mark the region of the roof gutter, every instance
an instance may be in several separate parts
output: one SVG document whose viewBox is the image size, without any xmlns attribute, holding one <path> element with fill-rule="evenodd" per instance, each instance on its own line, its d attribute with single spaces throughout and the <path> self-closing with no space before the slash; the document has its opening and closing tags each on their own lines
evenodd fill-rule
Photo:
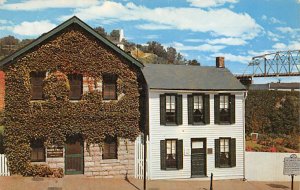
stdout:
<svg viewBox="0 0 300 190">
<path fill-rule="evenodd" d="M 204 89 L 202 90 L 200 89 L 196 90 L 196 89 L 194 90 L 190 89 L 184 90 L 186 89 L 158 89 L 150 88 L 149 91 L 156 92 L 169 92 L 186 93 L 193 93 L 197 92 L 202 93 L 208 92 L 211 93 L 215 92 L 216 94 L 219 93 L 225 93 L 229 91 L 234 93 L 247 92 L 247 90 L 245 89 L 210 89 L 212 90 L 208 89 Z"/>
</svg>

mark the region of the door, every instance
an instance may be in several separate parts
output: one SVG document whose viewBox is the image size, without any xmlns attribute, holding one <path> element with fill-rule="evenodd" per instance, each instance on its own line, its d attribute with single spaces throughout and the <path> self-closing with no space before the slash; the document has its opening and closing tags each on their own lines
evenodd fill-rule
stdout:
<svg viewBox="0 0 300 190">
<path fill-rule="evenodd" d="M 202 177 L 206 176 L 206 139 L 191 139 L 191 176 L 194 177 Z"/>
<path fill-rule="evenodd" d="M 83 150 L 83 145 L 82 141 L 76 140 L 78 141 L 74 141 L 68 140 L 65 146 L 65 174 L 83 174 L 84 169 Z"/>
</svg>

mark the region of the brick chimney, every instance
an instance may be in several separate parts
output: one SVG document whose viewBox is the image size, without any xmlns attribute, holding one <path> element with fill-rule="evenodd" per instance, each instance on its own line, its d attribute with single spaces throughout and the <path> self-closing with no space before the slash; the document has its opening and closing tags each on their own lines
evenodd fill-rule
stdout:
<svg viewBox="0 0 300 190">
<path fill-rule="evenodd" d="M 216 57 L 216 68 L 225 68 L 225 66 L 224 57 Z"/>
</svg>

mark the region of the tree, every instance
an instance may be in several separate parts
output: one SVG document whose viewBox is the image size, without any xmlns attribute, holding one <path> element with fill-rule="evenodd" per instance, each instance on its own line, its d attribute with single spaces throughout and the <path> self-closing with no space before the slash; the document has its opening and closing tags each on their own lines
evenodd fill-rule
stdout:
<svg viewBox="0 0 300 190">
<path fill-rule="evenodd" d="M 191 60 L 190 60 L 186 63 L 189 65 L 190 65 L 200 66 L 200 63 L 195 59 Z"/>
<path fill-rule="evenodd" d="M 167 60 L 169 64 L 174 64 L 176 60 L 176 57 L 177 53 L 176 49 L 172 47 L 168 47 L 167 50 Z"/>
<path fill-rule="evenodd" d="M 112 30 L 110 34 L 110 37 L 119 39 L 120 35 L 120 31 L 118 30 Z"/>
<path fill-rule="evenodd" d="M 157 55 L 157 56 L 162 58 L 167 59 L 167 53 L 163 46 L 158 42 L 154 41 L 150 41 L 152 42 L 147 42 L 148 46 L 148 53 L 153 53 Z"/>
<path fill-rule="evenodd" d="M 100 26 L 93 29 L 98 32 L 101 36 L 106 37 L 107 37 L 107 34 L 104 28 Z"/>
</svg>

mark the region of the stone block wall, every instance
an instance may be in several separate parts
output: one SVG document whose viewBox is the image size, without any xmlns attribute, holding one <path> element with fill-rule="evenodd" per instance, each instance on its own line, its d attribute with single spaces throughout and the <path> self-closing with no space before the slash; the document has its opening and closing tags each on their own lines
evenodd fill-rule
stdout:
<svg viewBox="0 0 300 190">
<path fill-rule="evenodd" d="M 91 145 L 89 151 L 85 149 L 84 154 L 84 158 L 85 162 L 84 169 L 85 167 L 84 174 L 87 176 L 91 176 L 103 178 L 125 178 L 125 176 L 130 177 L 134 177 L 134 168 L 135 160 L 134 162 L 135 156 L 134 143 L 127 139 L 119 138 L 118 141 L 118 155 L 117 159 L 108 159 L 102 160 L 102 151 L 100 145 Z"/>
<path fill-rule="evenodd" d="M 130 177 L 134 177 L 135 151 L 135 143 L 127 139 L 119 138 L 118 141 L 118 155 L 117 159 L 102 159 L 102 148 L 98 144 L 94 144 L 90 145 L 89 149 L 86 148 L 86 142 L 84 145 L 84 175 L 86 176 L 102 178 L 121 178 Z M 63 157 L 55 158 L 46 158 L 46 163 L 52 168 L 63 168 L 64 170 L 65 164 L 65 151 Z"/>
</svg>

